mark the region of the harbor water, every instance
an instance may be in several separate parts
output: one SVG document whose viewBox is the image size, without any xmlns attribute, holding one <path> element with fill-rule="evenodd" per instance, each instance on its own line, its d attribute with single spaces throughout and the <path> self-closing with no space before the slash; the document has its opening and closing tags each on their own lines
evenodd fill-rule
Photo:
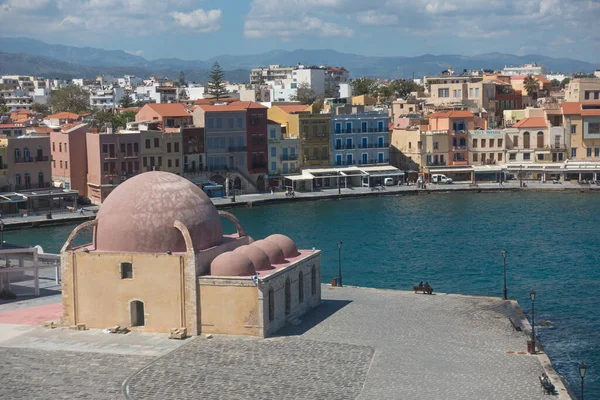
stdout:
<svg viewBox="0 0 600 400">
<path fill-rule="evenodd" d="M 537 294 L 535 301 L 536 332 L 558 373 L 565 377 L 576 393 L 580 393 L 580 381 L 577 366 L 580 361 L 589 366 L 585 382 L 585 399 L 600 399 L 600 195 L 581 193 L 509 192 L 505 193 L 439 193 L 427 195 L 392 196 L 334 201 L 296 202 L 232 210 L 252 237 L 262 238 L 276 232 L 290 236 L 300 248 L 322 249 L 322 278 L 325 283 L 338 274 L 338 242 L 342 241 L 341 258 L 344 284 L 349 285 L 408 290 L 420 281 L 428 281 L 436 291 L 471 295 L 502 296 L 503 282 L 503 250 L 507 251 L 508 296 L 518 300 L 526 314 L 530 317 L 531 303 L 529 293 L 533 288 Z M 58 252 L 75 225 L 4 232 L 6 242 L 35 245 L 39 244 L 48 252 Z M 539 326 L 540 321 L 548 321 L 552 326 Z M 233 227 L 226 222 L 226 231 L 233 232 Z"/>
</svg>

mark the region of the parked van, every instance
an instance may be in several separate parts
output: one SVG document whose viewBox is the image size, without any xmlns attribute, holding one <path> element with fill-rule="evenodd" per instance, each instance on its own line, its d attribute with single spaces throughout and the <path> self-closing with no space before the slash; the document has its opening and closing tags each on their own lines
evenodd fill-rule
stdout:
<svg viewBox="0 0 600 400">
<path fill-rule="evenodd" d="M 452 179 L 447 177 L 443 174 L 433 174 L 431 177 L 431 182 L 434 183 L 450 184 L 454 181 Z"/>
<path fill-rule="evenodd" d="M 383 182 L 385 186 L 392 186 L 394 185 L 394 181 L 393 178 L 387 177 L 389 178 L 384 178 L 384 182 Z"/>
</svg>

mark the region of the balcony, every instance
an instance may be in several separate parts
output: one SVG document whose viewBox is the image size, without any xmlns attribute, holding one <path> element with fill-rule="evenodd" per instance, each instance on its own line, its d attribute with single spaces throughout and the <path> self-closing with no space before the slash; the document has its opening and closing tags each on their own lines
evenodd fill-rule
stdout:
<svg viewBox="0 0 600 400">
<path fill-rule="evenodd" d="M 450 130 L 450 134 L 453 135 L 466 135 L 468 131 L 463 129 L 464 130 Z"/>
<path fill-rule="evenodd" d="M 50 161 L 50 160 L 49 156 L 37 156 L 33 157 L 16 157 L 15 159 L 15 163 L 25 163 L 42 162 L 46 162 Z"/>
<path fill-rule="evenodd" d="M 380 130 L 376 128 L 369 128 L 365 130 L 358 128 L 355 129 L 346 130 L 348 129 L 335 130 L 333 134 L 339 134 L 360 133 L 385 133 L 390 131 L 386 129 Z"/>
<path fill-rule="evenodd" d="M 265 163 L 252 163 L 251 165 L 251 169 L 265 169 L 267 168 L 267 164 Z"/>
<path fill-rule="evenodd" d="M 103 157 L 103 159 L 116 159 L 117 157 L 116 158 L 116 153 L 102 153 Z"/>
<path fill-rule="evenodd" d="M 426 162 L 426 166 L 446 166 L 446 162 L 444 160 L 443 162 L 439 161 L 440 162 Z"/>
<path fill-rule="evenodd" d="M 336 145 L 335 148 L 335 150 L 354 149 L 356 148 L 356 145 Z"/>
<path fill-rule="evenodd" d="M 124 158 L 135 158 L 139 157 L 139 152 L 131 152 L 127 153 L 122 153 Z"/>
<path fill-rule="evenodd" d="M 389 159 L 380 159 L 382 160 L 376 159 L 368 159 L 370 160 L 366 160 L 366 162 L 363 162 L 363 160 L 358 160 L 357 164 L 363 165 L 376 164 L 387 164 L 389 163 Z"/>
<path fill-rule="evenodd" d="M 467 146 L 466 145 L 464 146 L 452 146 L 452 149 L 455 151 L 465 151 L 467 150 Z"/>
<path fill-rule="evenodd" d="M 281 161 L 294 161 L 298 160 L 298 155 L 294 154 L 295 155 L 282 155 L 281 157 Z"/>
<path fill-rule="evenodd" d="M 378 144 L 370 143 L 372 144 L 367 144 L 365 145 L 361 144 L 357 145 L 357 148 L 360 149 L 364 149 L 383 148 L 389 148 L 389 143 L 383 143 L 382 145 Z"/>
<path fill-rule="evenodd" d="M 230 146 L 229 148 L 228 146 L 228 151 L 231 152 L 246 152 L 247 150 L 247 146 Z"/>
</svg>

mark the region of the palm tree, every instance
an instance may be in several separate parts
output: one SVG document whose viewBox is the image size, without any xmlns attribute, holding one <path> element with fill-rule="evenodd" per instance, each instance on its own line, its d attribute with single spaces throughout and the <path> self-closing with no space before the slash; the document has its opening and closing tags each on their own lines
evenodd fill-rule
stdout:
<svg viewBox="0 0 600 400">
<path fill-rule="evenodd" d="M 525 78 L 523 82 L 523 86 L 528 96 L 535 97 L 536 96 L 540 89 L 539 82 L 533 75 L 530 75 Z"/>
</svg>

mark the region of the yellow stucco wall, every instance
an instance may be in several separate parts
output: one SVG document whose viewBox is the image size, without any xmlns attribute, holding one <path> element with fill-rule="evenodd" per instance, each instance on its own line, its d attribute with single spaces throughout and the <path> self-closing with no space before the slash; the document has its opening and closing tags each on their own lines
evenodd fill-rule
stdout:
<svg viewBox="0 0 600 400">
<path fill-rule="evenodd" d="M 257 336 L 262 325 L 259 321 L 258 308 L 258 288 L 250 281 L 249 286 L 231 286 L 213 285 L 209 283 L 218 281 L 218 278 L 202 278 L 199 288 L 200 296 L 200 333 L 207 333 Z"/>
<path fill-rule="evenodd" d="M 155 332 L 167 332 L 171 329 L 185 326 L 186 313 L 182 300 L 184 288 L 184 279 L 183 275 L 185 255 L 104 253 L 84 252 L 78 251 L 65 253 L 63 271 L 63 322 L 68 325 L 83 323 L 89 328 L 105 328 L 116 325 L 131 327 L 130 302 L 136 300 L 144 302 L 145 326 L 134 328 L 142 331 Z M 122 262 L 131 262 L 133 266 L 133 279 L 121 279 L 121 266 Z"/>
</svg>

